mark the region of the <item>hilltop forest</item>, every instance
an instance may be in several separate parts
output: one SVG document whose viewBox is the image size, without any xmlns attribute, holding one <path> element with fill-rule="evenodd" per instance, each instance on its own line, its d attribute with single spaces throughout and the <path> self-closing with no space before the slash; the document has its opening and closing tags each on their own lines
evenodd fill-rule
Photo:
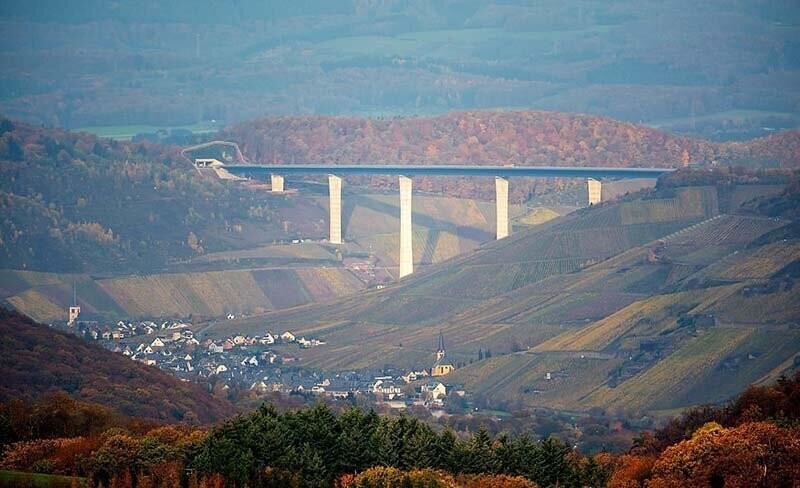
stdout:
<svg viewBox="0 0 800 488">
<path fill-rule="evenodd" d="M 554 166 L 671 167 L 727 165 L 731 166 L 800 168 L 800 131 L 793 130 L 741 143 L 716 143 L 597 116 L 533 111 L 486 111 L 458 112 L 430 117 L 383 119 L 369 119 L 357 117 L 293 116 L 264 118 L 238 124 L 221 132 L 223 138 L 237 141 L 251 161 L 262 163 L 398 163 L 409 162 L 428 164 L 457 163 L 488 165 Z M 472 178 L 418 178 L 414 180 L 415 189 L 490 200 L 494 198 L 493 182 Z M 525 201 L 534 194 L 564 189 L 568 185 L 584 185 L 582 181 L 521 178 L 512 180 L 509 197 L 514 201 Z M 396 184 L 393 177 L 348 178 L 349 181 L 393 188 Z"/>
</svg>

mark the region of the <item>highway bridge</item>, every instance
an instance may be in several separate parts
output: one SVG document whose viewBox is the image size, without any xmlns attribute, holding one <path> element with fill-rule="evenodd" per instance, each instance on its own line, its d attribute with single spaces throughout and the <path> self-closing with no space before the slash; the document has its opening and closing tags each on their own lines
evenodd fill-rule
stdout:
<svg viewBox="0 0 800 488">
<path fill-rule="evenodd" d="M 656 178 L 661 175 L 674 170 L 667 168 L 629 168 L 583 167 L 533 166 L 490 166 L 455 164 L 439 165 L 428 165 L 417 163 L 406 164 L 345 164 L 341 165 L 319 164 L 276 165 L 236 164 L 224 164 L 224 170 L 237 175 L 258 174 L 322 174 L 351 175 L 396 175 L 412 176 L 416 175 L 443 176 L 491 176 L 507 178 L 512 177 L 573 177 L 596 178 Z"/>
<path fill-rule="evenodd" d="M 411 176 L 486 176 L 495 178 L 496 194 L 496 238 L 501 239 L 509 235 L 508 205 L 508 179 L 512 177 L 575 177 L 587 179 L 589 205 L 601 202 L 601 184 L 598 178 L 656 178 L 675 169 L 667 168 L 560 167 L 554 166 L 488 166 L 472 164 L 449 164 L 429 165 L 418 163 L 390 164 L 271 164 L 267 165 L 253 164 L 225 164 L 216 159 L 195 159 L 195 165 L 199 168 L 205 167 L 214 169 L 218 175 L 229 177 L 244 176 L 270 175 L 273 192 L 284 192 L 284 175 L 313 174 L 327 174 L 329 182 L 329 218 L 330 228 L 329 243 L 342 244 L 341 217 L 341 176 L 352 175 L 395 175 L 399 176 L 400 196 L 400 241 L 399 278 L 413 273 L 412 238 L 412 183 Z"/>
</svg>

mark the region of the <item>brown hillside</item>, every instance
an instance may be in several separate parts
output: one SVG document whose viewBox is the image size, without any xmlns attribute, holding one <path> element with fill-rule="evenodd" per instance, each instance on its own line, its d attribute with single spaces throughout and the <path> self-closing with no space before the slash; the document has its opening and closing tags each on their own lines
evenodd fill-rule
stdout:
<svg viewBox="0 0 800 488">
<path fill-rule="evenodd" d="M 38 324 L 20 314 L 0 309 L 0 403 L 15 398 L 33 399 L 46 393 L 63 391 L 77 399 L 115 408 L 127 415 L 169 422 L 182 421 L 193 423 L 208 423 L 217 421 L 233 413 L 233 407 L 226 402 L 216 399 L 196 385 L 183 382 L 153 367 L 146 366 L 65 333 L 53 330 L 44 325 Z"/>
</svg>

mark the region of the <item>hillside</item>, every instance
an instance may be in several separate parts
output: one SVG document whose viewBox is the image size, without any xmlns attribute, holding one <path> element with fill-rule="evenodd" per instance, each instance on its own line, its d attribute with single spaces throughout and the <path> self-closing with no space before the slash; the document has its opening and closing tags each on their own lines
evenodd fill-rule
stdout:
<svg viewBox="0 0 800 488">
<path fill-rule="evenodd" d="M 284 228 L 281 215 L 288 207 L 285 200 L 200 176 L 177 149 L 144 143 L 122 143 L 89 135 L 41 128 L 2 119 L 0 137 L 0 204 L 3 216 L 0 232 L 0 267 L 50 271 L 79 271 L 104 273 L 161 270 L 171 261 L 190 258 L 202 253 L 247 247 L 253 242 L 284 240 L 295 233 Z M 300 212 L 305 202 L 296 202 L 290 210 Z M 312 224 L 305 232 L 321 234 Z"/>
<path fill-rule="evenodd" d="M 265 312 L 339 297 L 357 292 L 391 279 L 396 274 L 399 221 L 398 201 L 395 195 L 354 193 L 347 191 L 343 210 L 346 245 L 332 246 L 320 241 L 296 243 L 253 242 L 251 247 L 212 252 L 196 253 L 194 257 L 173 263 L 168 271 L 143 274 L 118 273 L 112 276 L 88 273 L 58 273 L 13 269 L 0 270 L 0 297 L 6 304 L 41 322 L 64 320 L 66 307 L 71 303 L 73 286 L 84 318 L 116 321 L 123 317 L 214 317 Z M 494 209 L 491 203 L 434 195 L 420 195 L 415 199 L 414 222 L 414 246 L 415 262 L 418 267 L 443 261 L 494 239 Z M 301 195 L 286 195 L 287 205 L 297 205 L 291 222 L 308 223 L 305 219 L 315 215 L 311 210 L 322 211 L 327 204 L 326 198 L 303 188 Z M 347 267 L 347 258 L 363 259 L 371 253 L 374 257 L 372 273 L 359 273 Z M 540 220 L 559 215 L 546 207 L 534 207 Z M 510 209 L 512 217 L 522 212 L 521 206 L 513 205 Z"/>
<path fill-rule="evenodd" d="M 405 368 L 419 368 L 431 364 L 439 330 L 447 337 L 449 357 L 462 367 L 448 379 L 465 385 L 491 406 L 508 406 L 516 404 L 571 409 L 598 406 L 626 410 L 657 410 L 725 399 L 754 381 L 773 378 L 792 366 L 793 357 L 800 351 L 800 333 L 794 326 L 800 306 L 791 285 L 800 250 L 797 233 L 786 233 L 793 221 L 756 214 L 740 206 L 754 198 L 774 198 L 785 188 L 768 176 L 759 179 L 750 173 L 750 185 L 720 179 L 720 186 L 693 186 L 691 182 L 715 177 L 713 173 L 687 172 L 660 180 L 658 190 L 579 211 L 481 248 L 386 289 L 320 306 L 311 306 L 205 329 L 208 334 L 258 330 L 265 323 L 325 338 L 328 347 L 304 352 L 303 359 L 308 366 L 343 370 L 389 364 Z M 479 349 L 493 351 L 493 358 L 475 362 Z"/>
<path fill-rule="evenodd" d="M 210 423 L 231 416 L 234 412 L 232 406 L 225 401 L 216 399 L 197 385 L 184 382 L 156 368 L 137 362 L 71 335 L 53 330 L 44 325 L 37 324 L 20 314 L 0 309 L 0 403 L 16 398 L 32 400 L 44 394 L 62 391 L 77 399 L 110 407 L 130 416 L 167 422 Z"/>
</svg>

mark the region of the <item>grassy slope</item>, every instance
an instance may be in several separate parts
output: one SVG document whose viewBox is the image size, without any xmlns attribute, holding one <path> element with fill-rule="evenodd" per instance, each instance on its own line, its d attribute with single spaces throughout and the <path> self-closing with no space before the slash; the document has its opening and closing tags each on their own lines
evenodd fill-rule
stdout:
<svg viewBox="0 0 800 488">
<path fill-rule="evenodd" d="M 44 474 L 40 473 L 29 473 L 6 470 L 0 470 L 0 487 L 4 487 L 59 488 L 70 488 L 76 486 L 85 486 L 85 478 Z"/>
</svg>

